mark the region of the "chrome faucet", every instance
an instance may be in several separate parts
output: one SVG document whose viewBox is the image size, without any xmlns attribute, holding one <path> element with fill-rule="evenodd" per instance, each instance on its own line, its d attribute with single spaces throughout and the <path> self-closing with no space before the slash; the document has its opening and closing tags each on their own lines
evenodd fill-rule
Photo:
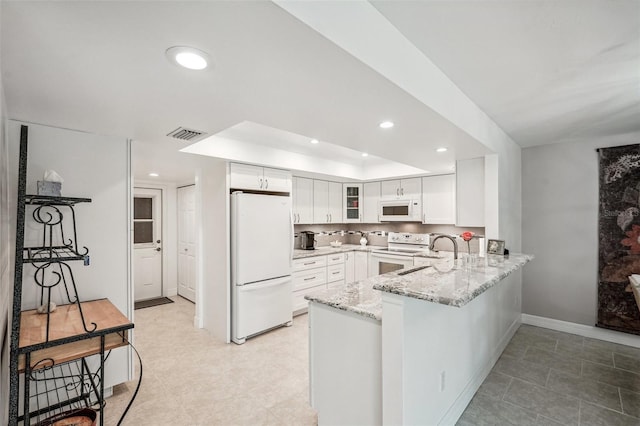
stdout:
<svg viewBox="0 0 640 426">
<path fill-rule="evenodd" d="M 457 242 L 455 238 L 448 235 L 443 234 L 439 234 L 432 239 L 430 244 L 429 246 L 429 250 L 433 250 L 434 248 L 435 242 L 440 238 L 447 238 L 452 241 L 454 248 L 454 259 L 458 259 L 458 247 Z"/>
</svg>

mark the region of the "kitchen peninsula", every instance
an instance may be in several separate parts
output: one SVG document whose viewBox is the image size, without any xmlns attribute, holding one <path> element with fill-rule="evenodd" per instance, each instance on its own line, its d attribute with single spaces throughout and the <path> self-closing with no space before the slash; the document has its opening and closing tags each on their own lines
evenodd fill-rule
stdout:
<svg viewBox="0 0 640 426">
<path fill-rule="evenodd" d="M 311 405 L 318 411 L 318 424 L 454 424 L 515 332 L 520 322 L 520 280 L 515 279 L 521 268 L 534 257 L 522 254 L 506 256 L 489 255 L 473 266 L 463 265 L 462 259 L 425 259 L 424 265 L 412 267 L 349 284 L 343 288 L 306 296 L 309 301 Z"/>
</svg>

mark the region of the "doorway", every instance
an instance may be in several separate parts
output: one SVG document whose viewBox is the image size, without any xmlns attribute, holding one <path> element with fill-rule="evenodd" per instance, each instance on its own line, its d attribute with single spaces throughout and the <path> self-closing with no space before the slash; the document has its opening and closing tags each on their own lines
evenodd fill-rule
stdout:
<svg viewBox="0 0 640 426">
<path fill-rule="evenodd" d="M 133 216 L 133 239 L 134 257 L 133 261 L 134 279 L 134 300 L 139 301 L 162 297 L 162 267 L 162 190 L 136 187 L 134 191 Z"/>
<path fill-rule="evenodd" d="M 196 303 L 196 243 L 195 220 L 195 184 L 183 187 L 179 187 L 177 196 L 178 202 L 178 280 L 177 291 L 178 295 Z"/>
</svg>

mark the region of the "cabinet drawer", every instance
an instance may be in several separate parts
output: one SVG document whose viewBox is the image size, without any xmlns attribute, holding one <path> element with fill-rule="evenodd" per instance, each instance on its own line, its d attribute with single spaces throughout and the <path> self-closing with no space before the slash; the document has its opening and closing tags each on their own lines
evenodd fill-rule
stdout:
<svg viewBox="0 0 640 426">
<path fill-rule="evenodd" d="M 298 272 L 293 274 L 293 287 L 294 291 L 299 290 L 310 288 L 319 285 L 325 285 L 327 281 L 327 271 L 325 267 L 317 268 L 308 271 Z"/>
<path fill-rule="evenodd" d="M 343 264 L 333 265 L 327 267 L 327 282 L 333 282 L 339 280 L 344 280 L 345 276 L 345 267 L 344 262 Z"/>
<path fill-rule="evenodd" d="M 305 299 L 305 295 L 317 293 L 326 290 L 326 284 L 321 285 L 305 289 L 293 291 L 292 294 L 292 300 L 293 312 L 298 311 L 302 309 L 306 309 L 308 306 L 308 300 Z"/>
<path fill-rule="evenodd" d="M 329 255 L 326 256 L 327 260 L 327 265 L 332 265 L 342 263 L 346 262 L 345 261 L 345 253 L 338 253 Z"/>
<path fill-rule="evenodd" d="M 327 256 L 315 256 L 313 257 L 304 258 L 298 259 L 293 259 L 293 272 L 302 271 L 315 268 L 327 266 Z"/>
</svg>

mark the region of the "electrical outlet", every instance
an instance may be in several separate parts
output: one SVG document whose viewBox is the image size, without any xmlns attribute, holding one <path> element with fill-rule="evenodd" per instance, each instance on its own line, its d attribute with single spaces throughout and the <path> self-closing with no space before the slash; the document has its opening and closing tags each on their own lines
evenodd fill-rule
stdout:
<svg viewBox="0 0 640 426">
<path fill-rule="evenodd" d="M 444 392 L 445 388 L 445 379 L 446 377 L 444 369 L 440 374 L 440 392 Z"/>
</svg>

